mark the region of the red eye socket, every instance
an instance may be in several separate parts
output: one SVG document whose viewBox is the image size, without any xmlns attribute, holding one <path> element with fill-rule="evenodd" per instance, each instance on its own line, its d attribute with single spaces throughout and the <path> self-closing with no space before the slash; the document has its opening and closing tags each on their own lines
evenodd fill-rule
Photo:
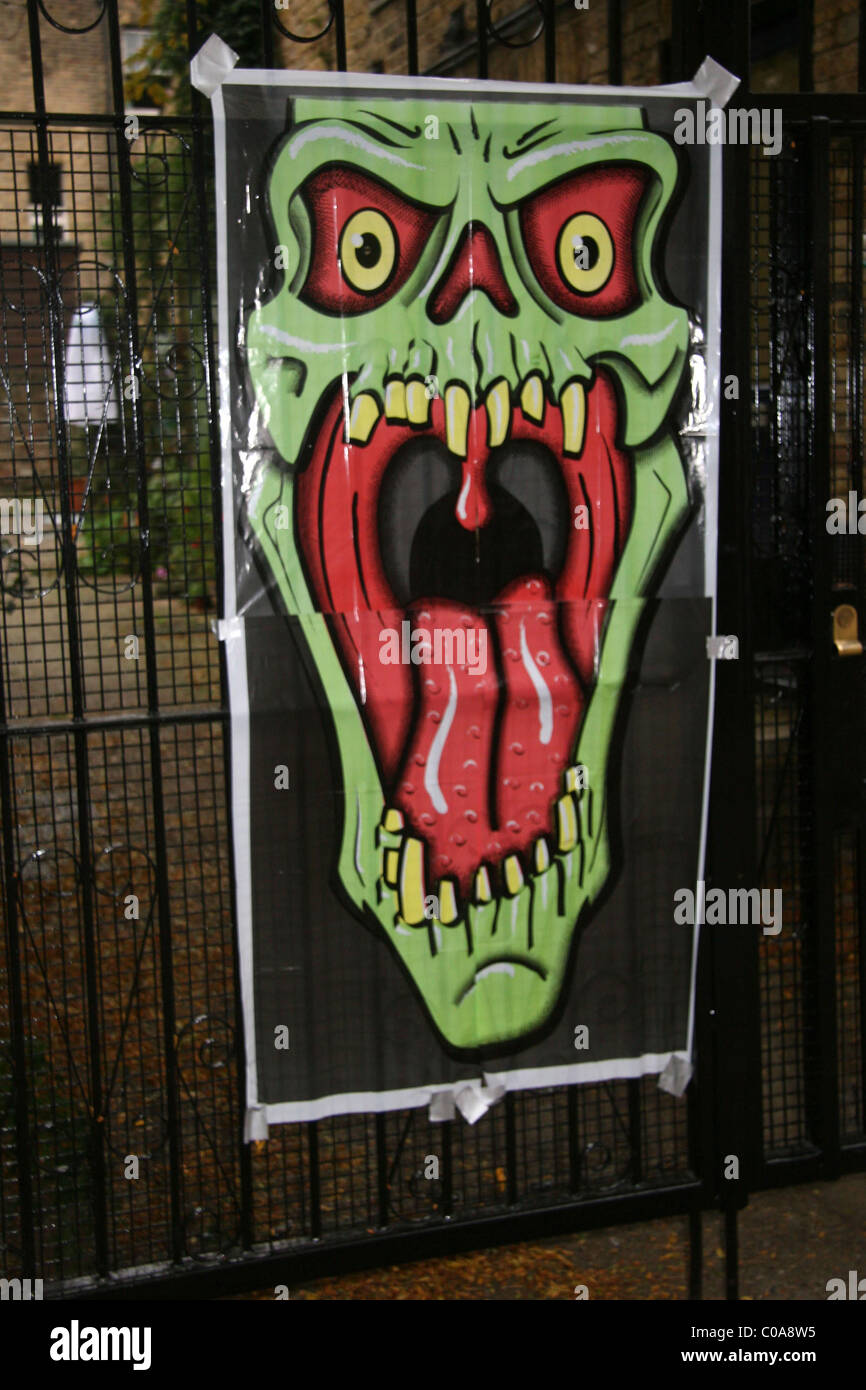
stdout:
<svg viewBox="0 0 866 1390">
<path fill-rule="evenodd" d="M 403 285 L 415 267 L 438 215 L 414 204 L 375 179 L 347 166 L 330 166 L 307 178 L 301 192 L 312 222 L 312 256 L 309 271 L 299 298 L 324 312 L 348 315 L 368 311 L 385 302 Z"/>
<path fill-rule="evenodd" d="M 634 269 L 634 224 L 649 177 L 648 171 L 627 164 L 589 169 L 567 177 L 526 201 L 520 209 L 521 231 L 530 262 L 543 290 L 556 305 L 575 314 L 593 318 L 613 316 L 627 311 L 638 301 L 639 292 Z"/>
</svg>

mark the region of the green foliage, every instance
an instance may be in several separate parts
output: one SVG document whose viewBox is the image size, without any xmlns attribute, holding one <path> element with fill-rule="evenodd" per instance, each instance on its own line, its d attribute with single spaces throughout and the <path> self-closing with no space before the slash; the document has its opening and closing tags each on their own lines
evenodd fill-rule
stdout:
<svg viewBox="0 0 866 1390">
<path fill-rule="evenodd" d="M 185 4 L 180 0 L 142 0 L 139 21 L 141 27 L 153 29 L 152 37 L 141 51 L 127 81 L 127 97 L 134 104 L 142 103 L 147 96 L 156 106 L 165 106 L 170 97 L 164 81 L 168 78 L 171 88 L 171 104 L 175 110 L 188 110 L 190 97 L 189 74 L 189 47 Z M 238 53 L 241 66 L 259 66 L 262 57 L 260 0 L 198 0 L 196 11 L 198 30 L 196 48 L 215 32 Z"/>
<path fill-rule="evenodd" d="M 146 483 L 150 544 L 151 569 L 155 595 L 172 595 L 210 606 L 215 570 L 209 455 L 203 452 L 191 458 L 172 456 L 150 461 Z M 140 565 L 140 510 L 134 471 L 130 469 L 112 477 L 107 487 L 105 477 L 95 477 L 93 490 L 85 508 L 77 546 L 78 568 L 97 580 L 103 576 L 136 575 Z"/>
</svg>

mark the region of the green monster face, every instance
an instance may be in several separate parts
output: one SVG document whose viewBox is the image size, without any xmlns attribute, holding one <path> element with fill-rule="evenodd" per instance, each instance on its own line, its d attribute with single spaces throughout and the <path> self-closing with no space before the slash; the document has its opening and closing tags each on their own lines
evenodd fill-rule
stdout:
<svg viewBox="0 0 866 1390">
<path fill-rule="evenodd" d="M 444 1040 L 458 1050 L 510 1044 L 543 1026 L 561 994 L 572 938 L 608 878 L 607 781 L 611 737 L 637 624 L 689 506 L 684 469 L 665 421 L 680 382 L 688 343 L 687 312 L 664 298 L 656 279 L 660 222 L 676 185 L 676 159 L 665 139 L 645 129 L 637 108 L 554 104 L 501 107 L 484 101 L 327 99 L 299 99 L 270 173 L 268 195 L 281 284 L 248 318 L 245 349 L 259 416 L 283 461 L 260 464 L 249 498 L 249 521 L 288 610 L 303 631 L 329 706 L 345 790 L 338 877 L 355 910 L 397 953 Z"/>
</svg>

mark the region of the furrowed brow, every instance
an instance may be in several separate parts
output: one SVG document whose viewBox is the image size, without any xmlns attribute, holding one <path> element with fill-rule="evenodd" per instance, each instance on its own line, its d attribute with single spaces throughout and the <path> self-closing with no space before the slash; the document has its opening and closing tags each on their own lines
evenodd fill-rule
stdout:
<svg viewBox="0 0 866 1390">
<path fill-rule="evenodd" d="M 396 133 L 405 137 L 407 141 L 414 141 L 420 139 L 422 132 L 420 125 L 409 127 L 387 117 L 379 114 L 374 111 L 363 110 L 358 114 L 368 117 L 381 124 L 389 127 Z M 375 136 L 388 144 L 397 144 L 380 134 Z"/>
<path fill-rule="evenodd" d="M 551 118 L 533 126 L 521 134 L 514 142 L 514 149 L 503 148 L 503 154 L 506 159 L 516 158 L 518 154 L 525 153 L 527 148 L 533 148 L 537 145 L 545 142 L 557 134 L 560 128 L 554 120 Z M 532 140 L 532 146 L 527 146 L 527 142 Z"/>
<path fill-rule="evenodd" d="M 423 172 L 424 166 L 410 162 L 385 147 L 381 136 L 372 131 L 365 132 L 363 128 L 317 123 L 304 127 L 296 133 L 290 144 L 290 156 L 294 160 L 305 146 L 316 141 L 340 142 L 358 152 L 381 163 Z"/>
<path fill-rule="evenodd" d="M 614 133 L 604 133 L 581 140 L 576 140 L 552 146 L 544 150 L 529 150 L 520 152 L 520 156 L 508 170 L 506 178 L 510 181 L 528 169 L 551 159 L 566 157 L 625 144 L 633 145 L 643 143 L 655 146 L 656 138 L 653 134 L 642 134 L 636 131 L 619 131 Z M 516 151 L 510 157 L 515 159 Z"/>
</svg>

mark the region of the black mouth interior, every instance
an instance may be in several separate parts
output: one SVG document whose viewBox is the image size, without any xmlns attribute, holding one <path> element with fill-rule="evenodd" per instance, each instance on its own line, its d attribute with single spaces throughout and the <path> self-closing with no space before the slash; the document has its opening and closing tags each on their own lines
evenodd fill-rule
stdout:
<svg viewBox="0 0 866 1390">
<path fill-rule="evenodd" d="M 506 585 L 523 574 L 545 572 L 554 584 L 563 566 L 568 536 L 569 514 L 567 490 L 555 455 L 543 445 L 527 441 L 509 442 L 491 452 L 484 475 L 492 508 L 491 520 L 478 530 L 468 530 L 457 520 L 456 509 L 462 483 L 461 464 L 437 438 L 413 439 L 396 452 L 385 472 L 379 498 L 379 545 L 385 575 L 399 605 L 405 607 L 419 597 L 440 597 L 475 606 L 488 605 Z"/>
</svg>

